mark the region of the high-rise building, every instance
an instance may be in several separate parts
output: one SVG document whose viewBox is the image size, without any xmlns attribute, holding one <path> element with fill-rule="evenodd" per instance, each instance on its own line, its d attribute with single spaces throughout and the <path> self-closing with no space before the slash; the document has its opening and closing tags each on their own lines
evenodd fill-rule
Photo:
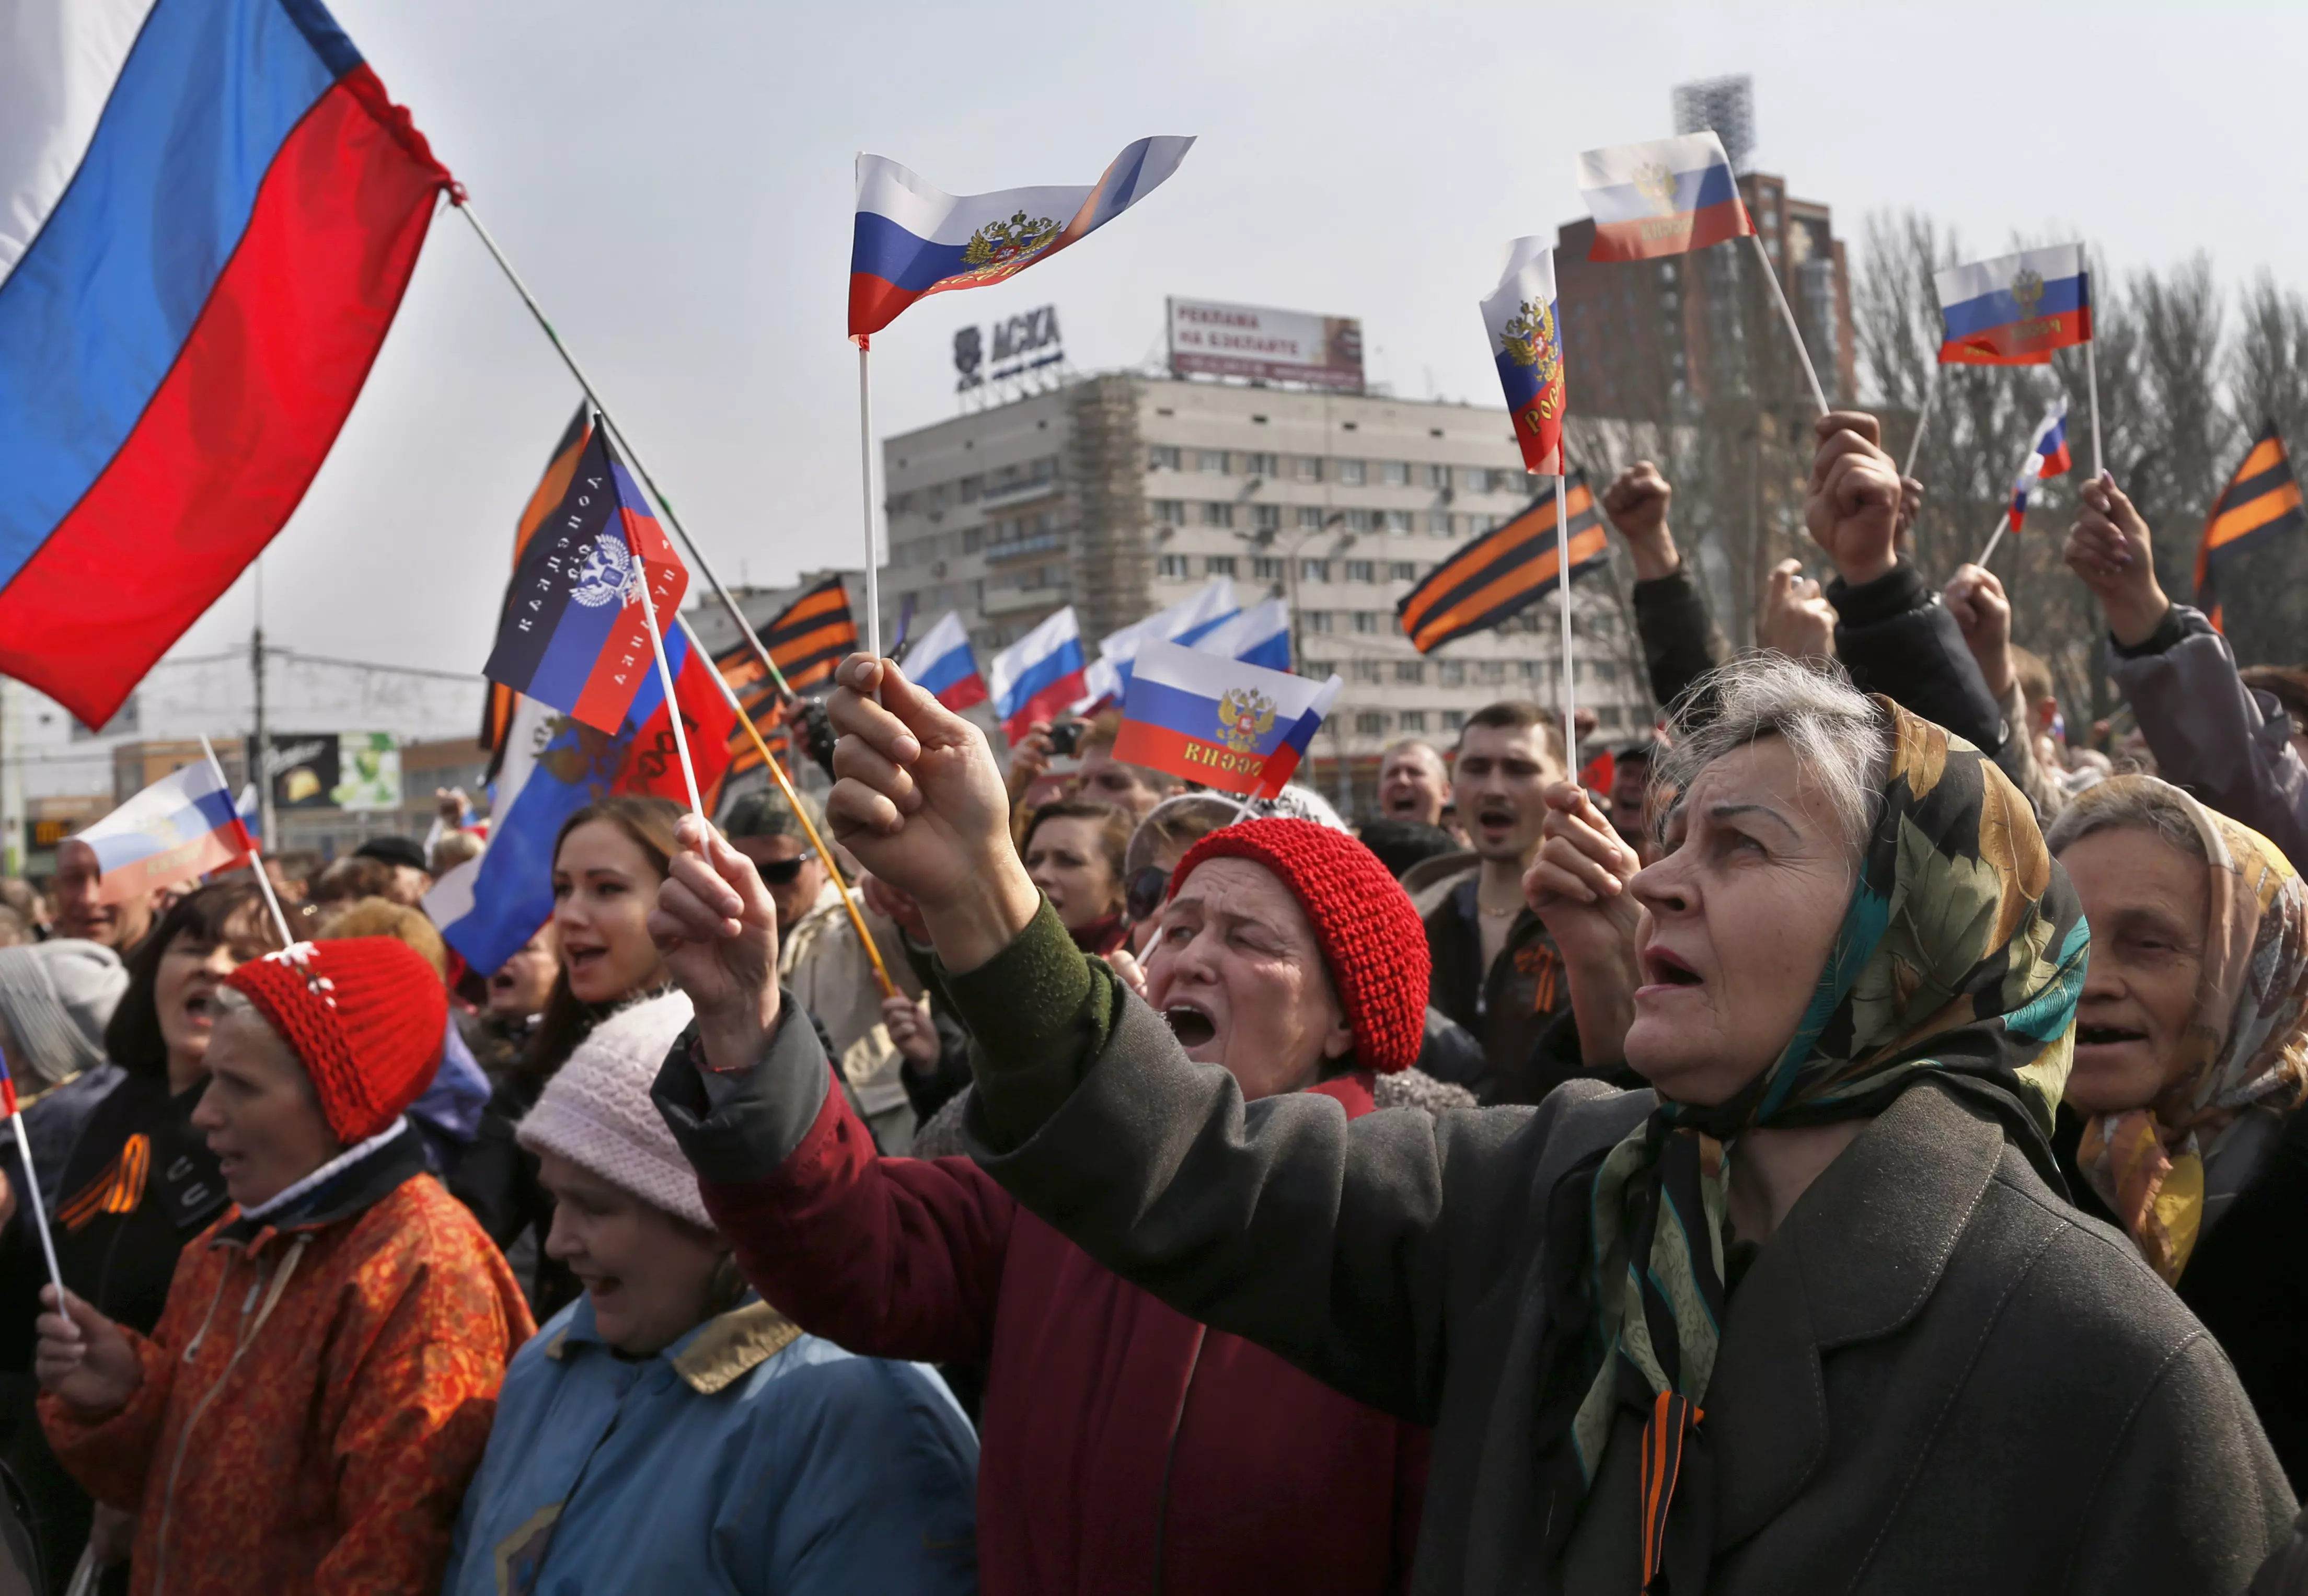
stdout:
<svg viewBox="0 0 2308 1596">
<path fill-rule="evenodd" d="M 1573 413 L 1634 420 L 1664 420 L 1684 408 L 1755 394 L 1747 339 L 1786 337 L 1747 241 L 1641 262 L 1589 262 L 1595 225 L 1585 218 L 1559 228 L 1555 270 Z M 1830 206 L 1788 196 L 1783 177 L 1750 171 L 1736 184 L 1788 300 L 1830 401 L 1848 400 L 1856 391 L 1856 355 L 1845 243 L 1834 235 Z"/>
<path fill-rule="evenodd" d="M 883 445 L 891 563 L 881 584 L 886 629 L 908 596 L 923 626 L 952 607 L 967 625 L 982 665 L 1064 604 L 1076 606 L 1086 643 L 1180 600 L 1213 577 L 1230 577 L 1244 605 L 1278 595 L 1292 601 L 1296 668 L 1310 676 L 1339 672 L 1346 688 L 1313 751 L 1315 782 L 1335 794 L 1342 758 L 1359 794 L 1367 794 L 1382 749 L 1406 734 L 1450 746 L 1469 710 L 1504 697 L 1557 702 L 1560 670 L 1552 605 L 1533 606 L 1503 630 L 1462 640 L 1423 659 L 1399 633 L 1395 604 L 1457 547 L 1519 511 L 1534 493 L 1502 408 L 1113 373 L 892 436 Z M 1598 736 L 1632 734 L 1651 715 L 1633 644 L 1608 583 L 1588 580 L 1574 589 L 1580 640 L 1577 701 L 1598 712 Z"/>
</svg>

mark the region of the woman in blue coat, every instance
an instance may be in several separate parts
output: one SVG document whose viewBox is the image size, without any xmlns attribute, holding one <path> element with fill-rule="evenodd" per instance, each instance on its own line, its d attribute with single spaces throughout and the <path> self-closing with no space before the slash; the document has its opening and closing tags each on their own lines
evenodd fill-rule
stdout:
<svg viewBox="0 0 2308 1596">
<path fill-rule="evenodd" d="M 800 1330 L 747 1289 L 709 1224 L 696 1182 L 648 1095 L 657 1068 L 691 1017 L 688 999 L 676 993 L 629 1008 L 596 1028 L 519 1127 L 558 1204 L 547 1250 L 574 1272 L 585 1291 L 518 1353 L 506 1374 L 487 1454 L 464 1504 L 444 1590 L 452 1596 L 559 1596 L 658 1590 L 693 1592 L 975 1592 L 975 1437 L 941 1381 L 920 1366 L 855 1357 Z"/>
</svg>

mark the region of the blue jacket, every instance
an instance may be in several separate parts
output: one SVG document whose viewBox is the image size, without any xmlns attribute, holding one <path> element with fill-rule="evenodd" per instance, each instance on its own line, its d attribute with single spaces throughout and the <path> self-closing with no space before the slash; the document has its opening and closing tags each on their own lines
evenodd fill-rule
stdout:
<svg viewBox="0 0 2308 1596">
<path fill-rule="evenodd" d="M 918 1366 L 855 1356 L 798 1328 L 751 1294 L 740 1307 L 697 1326 L 654 1358 L 627 1360 L 600 1342 L 590 1301 L 581 1298 L 554 1317 L 516 1356 L 506 1372 L 483 1464 L 463 1504 L 444 1590 L 450 1596 L 617 1596 L 631 1592 L 917 1592 L 960 1596 L 977 1592 L 974 1505 L 977 1440 L 938 1377 Z"/>
</svg>

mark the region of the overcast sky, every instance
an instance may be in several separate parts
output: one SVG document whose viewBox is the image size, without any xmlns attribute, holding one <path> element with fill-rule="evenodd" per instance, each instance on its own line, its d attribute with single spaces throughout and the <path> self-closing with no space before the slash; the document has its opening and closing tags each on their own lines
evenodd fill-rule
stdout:
<svg viewBox="0 0 2308 1596">
<path fill-rule="evenodd" d="M 1361 316 L 1371 376 L 1403 393 L 1498 401 L 1476 315 L 1504 241 L 1578 215 L 1572 158 L 1581 148 L 1670 133 L 1671 83 L 1741 71 L 1756 80 L 1759 165 L 1834 210 L 1848 237 L 1869 210 L 1911 205 L 1955 226 L 1985 254 L 2014 232 L 2072 227 L 2116 272 L 2208 249 L 2231 285 L 2261 269 L 2308 281 L 2308 212 L 2295 202 L 2308 7 L 2131 4 L 1322 4 L 807 5 L 790 0 L 332 0 L 338 17 L 452 168 L 571 341 L 727 580 L 782 581 L 857 537 L 855 356 L 842 338 L 855 151 L 881 152 L 951 192 L 1088 182 L 1133 137 L 1189 133 L 1201 140 L 1167 186 L 1086 244 L 1000 287 L 925 301 L 875 339 L 877 420 L 885 434 L 953 413 L 950 344 L 954 328 L 1053 302 L 1076 367 L 1136 365 L 1158 348 L 1167 293 Z M 289 648 L 410 665 L 477 670 L 487 651 L 514 519 L 578 393 L 461 220 L 442 214 L 375 372 L 313 490 L 265 561 L 268 630 Z M 245 638 L 252 606 L 245 579 L 178 647 L 204 653 Z"/>
</svg>

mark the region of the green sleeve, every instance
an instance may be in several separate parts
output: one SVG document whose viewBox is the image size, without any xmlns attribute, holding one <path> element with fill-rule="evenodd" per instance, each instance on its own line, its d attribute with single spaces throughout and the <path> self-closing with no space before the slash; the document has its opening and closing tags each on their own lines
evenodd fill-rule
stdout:
<svg viewBox="0 0 2308 1596">
<path fill-rule="evenodd" d="M 1006 1152 L 1022 1144 L 1063 1105 L 1106 1048 L 1119 1010 L 1124 988 L 1107 965 L 1079 950 L 1046 898 L 1029 925 L 991 961 L 963 974 L 940 969 L 956 1007 L 972 1034 L 971 1060 L 979 1112 L 993 1144 Z"/>
</svg>

